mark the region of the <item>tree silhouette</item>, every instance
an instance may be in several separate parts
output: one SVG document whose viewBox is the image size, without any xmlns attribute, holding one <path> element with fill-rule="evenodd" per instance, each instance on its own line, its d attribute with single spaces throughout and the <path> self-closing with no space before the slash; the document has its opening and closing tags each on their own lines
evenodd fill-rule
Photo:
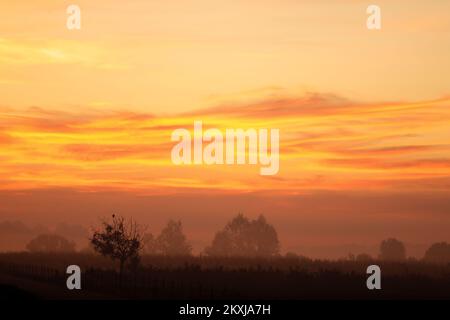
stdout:
<svg viewBox="0 0 450 320">
<path fill-rule="evenodd" d="M 139 252 L 142 247 L 142 238 L 140 228 L 137 223 L 132 220 L 126 221 L 124 217 L 112 215 L 112 221 L 103 221 L 101 230 L 94 231 L 92 238 L 90 240 L 95 250 L 104 256 L 110 257 L 113 261 L 115 260 L 119 261 L 119 273 L 120 279 L 122 279 L 125 263 L 128 261 L 134 264 L 137 264 L 139 260 Z"/>
<path fill-rule="evenodd" d="M 75 243 L 59 235 L 55 234 L 41 234 L 36 237 L 29 242 L 26 247 L 28 251 L 35 253 L 37 252 L 50 253 L 66 253 L 75 251 Z"/>
<path fill-rule="evenodd" d="M 182 225 L 180 221 L 176 221 L 170 220 L 166 226 L 161 232 L 157 239 L 155 244 L 157 252 L 166 255 L 170 256 L 183 255 L 191 255 L 192 248 L 188 242 L 183 232 Z"/>
<path fill-rule="evenodd" d="M 441 242 L 439 243 L 435 243 L 430 246 L 427 250 L 424 257 L 424 260 L 428 262 L 437 263 L 450 263 L 450 244 L 449 244 L 445 242 Z"/>
<path fill-rule="evenodd" d="M 406 258 L 406 250 L 404 244 L 400 241 L 394 238 L 388 238 L 390 239 L 383 240 L 380 245 L 380 259 L 388 261 L 396 261 L 405 260 Z"/>
<path fill-rule="evenodd" d="M 242 214 L 239 214 L 227 224 L 223 230 L 217 232 L 211 246 L 205 249 L 205 254 L 213 256 L 261 256 L 266 257 L 275 255 L 279 253 L 279 243 L 277 233 L 274 227 L 267 223 L 266 219 L 261 215 L 255 220 L 250 220 Z"/>
<path fill-rule="evenodd" d="M 153 235 L 154 234 L 148 233 L 147 233 L 143 236 L 142 243 L 143 241 L 143 245 L 142 252 L 145 254 L 152 255 L 157 254 L 159 253 L 159 249 L 158 246 L 157 241 Z"/>
</svg>

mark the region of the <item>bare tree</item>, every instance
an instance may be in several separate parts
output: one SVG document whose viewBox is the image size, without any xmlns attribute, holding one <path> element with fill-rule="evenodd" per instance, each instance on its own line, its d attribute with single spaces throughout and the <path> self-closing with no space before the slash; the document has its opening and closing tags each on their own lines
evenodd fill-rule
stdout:
<svg viewBox="0 0 450 320">
<path fill-rule="evenodd" d="M 113 261 L 115 260 L 119 261 L 119 273 L 120 279 L 122 279 L 125 263 L 130 262 L 134 264 L 137 264 L 140 258 L 139 253 L 142 248 L 142 235 L 140 226 L 134 221 L 132 219 L 128 220 L 121 216 L 112 215 L 112 221 L 104 221 L 100 230 L 95 230 L 90 241 L 96 251 L 105 256 L 110 257 Z"/>
</svg>

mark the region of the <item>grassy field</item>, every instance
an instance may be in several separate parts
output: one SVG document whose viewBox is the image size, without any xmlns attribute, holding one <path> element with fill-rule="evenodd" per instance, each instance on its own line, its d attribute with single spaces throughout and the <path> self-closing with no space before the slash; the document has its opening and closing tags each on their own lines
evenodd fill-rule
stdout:
<svg viewBox="0 0 450 320">
<path fill-rule="evenodd" d="M 97 255 L 83 254 L 33 254 L 25 253 L 0 253 L 0 283 L 1 297 L 19 297 L 61 299 L 204 299 L 380 299 L 450 299 L 450 265 L 436 265 L 418 261 L 392 262 L 343 260 L 336 261 L 314 260 L 298 257 L 280 257 L 267 259 L 194 257 L 143 256 L 139 267 L 133 270 L 128 270 L 120 280 L 116 266 L 111 260 Z M 382 272 L 382 290 L 368 290 L 366 286 L 366 267 L 372 264 L 380 265 Z M 82 290 L 66 290 L 66 267 L 75 264 L 82 268 Z"/>
</svg>

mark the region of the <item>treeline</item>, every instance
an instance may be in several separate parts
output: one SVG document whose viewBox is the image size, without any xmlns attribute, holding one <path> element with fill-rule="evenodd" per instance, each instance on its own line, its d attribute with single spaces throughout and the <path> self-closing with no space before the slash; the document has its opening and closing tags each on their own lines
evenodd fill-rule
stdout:
<svg viewBox="0 0 450 320">
<path fill-rule="evenodd" d="M 280 251 L 280 245 L 277 232 L 273 226 L 268 223 L 263 215 L 253 220 L 248 218 L 242 214 L 238 214 L 216 233 L 212 243 L 203 250 L 201 254 L 212 256 L 245 256 L 249 257 L 272 256 L 278 255 Z M 110 221 L 103 221 L 100 227 L 94 228 L 93 236 L 89 238 L 90 246 L 79 250 L 84 253 L 95 252 L 95 243 L 91 240 L 97 237 L 98 241 L 101 234 L 105 240 L 108 232 L 115 232 L 115 236 L 120 235 L 129 240 L 133 239 L 138 245 L 140 253 L 146 255 L 165 255 L 169 256 L 192 255 L 192 247 L 184 233 L 181 221 L 170 220 L 157 236 L 145 231 L 145 228 L 131 219 L 127 220 L 123 217 L 113 215 Z M 75 243 L 56 233 L 44 233 L 35 237 L 26 245 L 26 249 L 31 252 L 75 252 Z"/>
<path fill-rule="evenodd" d="M 21 251 L 25 249 L 30 240 L 40 235 L 51 234 L 63 235 L 67 239 L 76 242 L 78 248 L 82 248 L 86 246 L 89 235 L 89 231 L 82 226 L 74 224 L 60 223 L 51 228 L 41 225 L 30 226 L 25 224 L 21 221 L 13 221 L 5 220 L 0 222 L 0 252 L 15 251 Z"/>
<path fill-rule="evenodd" d="M 88 238 L 90 243 L 89 247 L 82 249 L 81 253 L 99 253 L 105 256 L 120 260 L 114 252 L 115 247 L 119 248 L 122 252 L 129 251 L 129 255 L 125 260 L 139 260 L 141 255 L 182 256 L 192 256 L 192 246 L 184 233 L 181 221 L 170 220 L 158 235 L 153 235 L 135 221 L 119 216 L 113 215 L 109 221 L 103 221 Z M 229 221 L 224 227 L 216 233 L 211 244 L 202 251 L 199 255 L 215 257 L 273 257 L 280 256 L 280 245 L 276 229 L 262 215 L 252 220 L 242 214 L 238 214 Z M 378 256 L 373 257 L 367 253 L 349 254 L 346 260 L 365 261 L 375 260 L 392 261 L 401 261 L 410 260 L 414 258 L 408 258 L 405 245 L 400 241 L 394 238 L 389 238 L 380 243 Z M 75 252 L 75 243 L 66 239 L 61 235 L 51 233 L 38 235 L 27 244 L 27 250 L 31 252 Z M 422 260 L 434 263 L 450 263 L 450 244 L 443 242 L 432 244 L 426 251 Z M 287 252 L 286 257 L 298 257 L 296 253 Z"/>
</svg>

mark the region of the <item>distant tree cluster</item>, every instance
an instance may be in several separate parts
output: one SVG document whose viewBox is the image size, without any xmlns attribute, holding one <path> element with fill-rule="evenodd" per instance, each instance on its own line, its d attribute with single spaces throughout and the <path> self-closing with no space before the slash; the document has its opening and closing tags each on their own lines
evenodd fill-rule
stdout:
<svg viewBox="0 0 450 320">
<path fill-rule="evenodd" d="M 445 242 L 439 242 L 441 243 L 436 243 L 434 244 L 426 251 L 424 259 L 425 261 L 433 263 L 445 264 L 449 264 L 450 262 L 450 244 L 449 244 Z"/>
<path fill-rule="evenodd" d="M 26 247 L 28 251 L 35 253 L 66 253 L 75 252 L 75 243 L 59 235 L 55 234 L 41 234 L 34 238 L 28 243 Z"/>
<path fill-rule="evenodd" d="M 188 242 L 186 236 L 184 235 L 182 225 L 180 221 L 176 221 L 170 220 L 163 230 L 161 232 L 159 236 L 155 238 L 151 233 L 145 234 L 143 238 L 143 253 L 156 255 L 157 254 L 161 255 L 174 256 L 191 255 L 192 251 L 192 247 Z"/>
<path fill-rule="evenodd" d="M 261 215 L 255 220 L 250 220 L 242 214 L 239 214 L 227 224 L 224 229 L 218 232 L 215 236 L 211 245 L 205 249 L 205 254 L 212 256 L 226 256 L 269 257 L 279 254 L 280 247 L 277 233 L 274 227 L 267 223 L 266 219 Z"/>
<path fill-rule="evenodd" d="M 380 260 L 394 262 L 404 261 L 407 259 L 406 248 L 404 244 L 400 241 L 394 238 L 389 238 L 382 241 L 379 248 L 380 252 L 378 257 Z M 450 244 L 443 242 L 433 244 L 427 249 L 423 258 L 423 261 L 435 264 L 450 264 Z M 363 253 L 356 256 L 349 254 L 349 260 L 364 261 L 374 260 L 370 255 Z"/>
<path fill-rule="evenodd" d="M 398 261 L 405 260 L 406 258 L 406 250 L 404 244 L 398 240 L 393 238 L 389 238 L 389 239 L 384 240 L 381 242 L 380 249 L 380 254 L 379 258 L 382 260 L 389 261 Z"/>
<path fill-rule="evenodd" d="M 267 257 L 275 255 L 279 253 L 279 242 L 277 233 L 274 227 L 267 223 L 266 219 L 261 215 L 255 220 L 250 220 L 242 214 L 239 214 L 227 223 L 223 230 L 219 231 L 215 236 L 211 245 L 204 250 L 205 254 L 211 256 L 220 256 L 224 257 L 228 256 Z M 184 234 L 181 222 L 170 220 L 158 237 L 154 237 L 150 232 L 143 237 L 143 253 L 171 256 L 192 255 L 192 248 Z"/>
</svg>

